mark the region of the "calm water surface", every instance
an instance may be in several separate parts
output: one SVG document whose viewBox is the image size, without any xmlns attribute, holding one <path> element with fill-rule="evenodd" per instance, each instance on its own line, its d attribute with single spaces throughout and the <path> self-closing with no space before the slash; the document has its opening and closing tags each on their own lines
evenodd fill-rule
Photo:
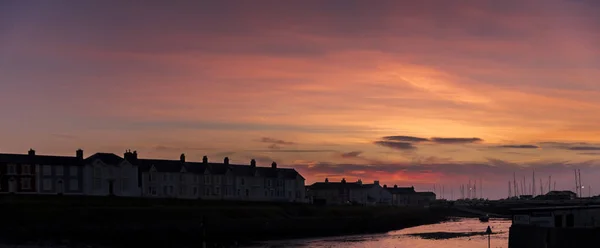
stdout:
<svg viewBox="0 0 600 248">
<path fill-rule="evenodd" d="M 495 234 L 491 235 L 491 247 L 496 248 L 508 248 L 508 231 L 511 224 L 510 220 L 491 219 L 489 223 L 482 223 L 477 219 L 460 219 L 453 221 L 438 224 L 422 226 L 395 231 L 384 234 L 350 236 L 327 238 L 294 240 L 271 242 L 267 242 L 259 245 L 251 246 L 255 248 L 281 248 L 285 247 L 304 248 L 438 248 L 442 247 L 463 248 L 481 248 L 488 247 L 487 235 L 478 235 L 467 237 L 439 238 L 439 239 L 426 238 L 410 235 L 417 234 L 436 233 L 440 232 L 457 234 L 461 233 L 484 232 L 489 224 Z M 434 235 L 425 235 L 428 236 L 436 236 Z"/>
</svg>

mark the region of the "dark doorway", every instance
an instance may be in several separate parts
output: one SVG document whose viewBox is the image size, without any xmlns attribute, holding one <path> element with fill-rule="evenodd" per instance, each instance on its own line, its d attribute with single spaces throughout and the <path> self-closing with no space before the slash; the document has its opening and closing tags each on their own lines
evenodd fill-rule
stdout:
<svg viewBox="0 0 600 248">
<path fill-rule="evenodd" d="M 109 195 L 113 196 L 114 194 L 114 181 L 110 180 L 112 181 L 109 181 Z"/>
<path fill-rule="evenodd" d="M 555 215 L 554 217 L 555 227 L 563 227 L 563 220 L 562 222 L 563 218 L 562 215 Z"/>
<path fill-rule="evenodd" d="M 574 227 L 574 216 L 573 214 L 570 214 L 566 215 L 566 227 Z"/>
</svg>

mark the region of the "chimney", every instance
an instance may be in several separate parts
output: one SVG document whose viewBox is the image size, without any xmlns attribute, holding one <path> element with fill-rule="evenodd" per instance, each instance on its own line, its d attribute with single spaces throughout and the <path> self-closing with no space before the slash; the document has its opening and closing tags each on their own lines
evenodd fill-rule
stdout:
<svg viewBox="0 0 600 248">
<path fill-rule="evenodd" d="M 398 188 L 398 186 L 396 185 L 394 185 L 394 188 Z"/>
<path fill-rule="evenodd" d="M 363 180 L 359 179 L 357 180 L 357 184 L 362 185 L 362 181 Z"/>
<path fill-rule="evenodd" d="M 128 148 L 124 154 L 124 159 L 131 163 L 135 163 L 135 162 L 137 159 L 137 153 L 136 151 L 132 152 Z"/>
<path fill-rule="evenodd" d="M 374 182 L 375 185 L 379 185 L 381 183 L 377 180 L 375 181 Z"/>
<path fill-rule="evenodd" d="M 185 162 L 185 154 L 182 153 L 180 156 L 180 160 L 181 162 Z"/>
<path fill-rule="evenodd" d="M 387 189 L 387 185 L 384 185 L 383 188 Z"/>
<path fill-rule="evenodd" d="M 135 160 L 139 159 L 138 158 L 137 154 L 138 156 L 137 151 L 133 151 L 132 155 L 133 153 L 133 159 Z"/>
<path fill-rule="evenodd" d="M 346 181 L 344 177 L 341 181 L 341 183 L 344 183 L 345 185 Z"/>
<path fill-rule="evenodd" d="M 229 165 L 229 158 L 227 157 L 224 158 L 224 163 L 225 165 Z"/>
<path fill-rule="evenodd" d="M 207 156 L 203 156 L 202 162 L 205 164 L 209 163 L 208 162 L 208 160 Z"/>
<path fill-rule="evenodd" d="M 325 183 L 329 183 L 329 181 L 327 177 L 325 180 Z"/>
<path fill-rule="evenodd" d="M 250 166 L 254 168 L 255 166 L 256 168 L 256 163 L 255 159 L 252 159 L 250 163 Z"/>
<path fill-rule="evenodd" d="M 83 151 L 82 149 L 78 149 L 77 151 L 76 149 L 76 156 L 79 160 L 83 160 Z"/>
<path fill-rule="evenodd" d="M 277 163 L 275 162 L 274 161 L 271 165 L 271 166 L 273 169 L 277 169 Z"/>
<path fill-rule="evenodd" d="M 31 149 L 28 151 L 28 155 L 33 156 L 35 156 L 35 150 Z"/>
</svg>

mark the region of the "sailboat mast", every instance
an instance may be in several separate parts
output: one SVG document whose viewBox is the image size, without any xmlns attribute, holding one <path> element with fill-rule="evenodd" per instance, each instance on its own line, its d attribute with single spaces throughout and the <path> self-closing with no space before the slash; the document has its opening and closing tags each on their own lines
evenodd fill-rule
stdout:
<svg viewBox="0 0 600 248">
<path fill-rule="evenodd" d="M 532 196 L 535 197 L 536 192 L 535 187 L 536 189 L 535 185 L 536 187 L 535 182 L 535 170 L 532 170 Z"/>
<path fill-rule="evenodd" d="M 580 169 L 578 169 L 578 176 L 580 191 L 581 194 L 583 194 L 582 189 L 583 189 L 582 187 L 582 183 L 581 178 Z"/>
</svg>

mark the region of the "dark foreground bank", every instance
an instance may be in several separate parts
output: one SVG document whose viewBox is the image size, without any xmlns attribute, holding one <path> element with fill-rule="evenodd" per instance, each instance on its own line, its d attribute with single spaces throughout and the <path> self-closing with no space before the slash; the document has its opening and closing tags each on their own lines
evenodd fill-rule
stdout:
<svg viewBox="0 0 600 248">
<path fill-rule="evenodd" d="M 266 240 L 315 237 L 383 232 L 415 226 L 442 222 L 452 215 L 452 211 L 444 208 L 430 208 L 362 207 L 351 206 L 325 207 L 301 204 L 277 204 L 234 202 L 132 199 L 115 198 L 38 196 L 5 196 L 0 199 L 0 210 L 3 214 L 0 224 L 0 239 L 3 243 L 20 244 L 32 243 L 91 244 L 103 246 L 141 246 L 146 245 L 175 247 L 196 246 L 203 241 L 210 243 L 230 244 L 234 242 L 243 243 Z"/>
</svg>

